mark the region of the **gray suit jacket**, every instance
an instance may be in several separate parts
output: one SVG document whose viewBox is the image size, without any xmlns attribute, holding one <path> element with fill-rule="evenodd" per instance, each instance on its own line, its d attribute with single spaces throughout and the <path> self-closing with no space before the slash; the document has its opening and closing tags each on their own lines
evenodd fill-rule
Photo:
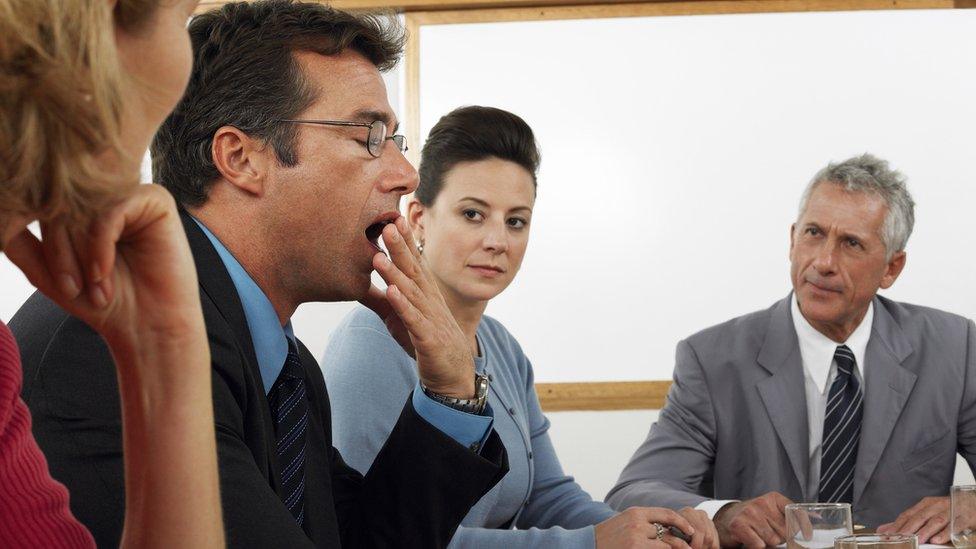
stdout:
<svg viewBox="0 0 976 549">
<path fill-rule="evenodd" d="M 775 490 L 795 501 L 816 501 L 817 495 L 806 493 L 809 458 L 808 428 L 802 363 L 788 296 L 768 309 L 743 316 L 697 333 L 678 344 L 674 382 L 660 416 L 606 498 L 613 508 L 622 509 L 636 504 L 674 507 L 695 506 L 707 499 L 749 499 Z M 873 527 L 888 522 L 924 496 L 947 495 L 953 479 L 957 451 L 976 469 L 976 327 L 972 321 L 949 313 L 876 297 L 874 322 L 865 357 L 867 373 L 862 432 L 858 450 L 853 503 L 855 522 Z"/>
</svg>

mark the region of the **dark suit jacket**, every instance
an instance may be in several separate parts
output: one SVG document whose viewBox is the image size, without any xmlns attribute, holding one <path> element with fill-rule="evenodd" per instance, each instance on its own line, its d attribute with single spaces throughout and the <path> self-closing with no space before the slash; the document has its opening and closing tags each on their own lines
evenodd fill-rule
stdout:
<svg viewBox="0 0 976 549">
<path fill-rule="evenodd" d="M 214 406 L 224 522 L 230 547 L 372 547 L 445 547 L 465 514 L 507 471 L 507 455 L 496 433 L 491 433 L 479 456 L 417 416 L 408 399 L 396 426 L 366 477 L 344 463 L 332 442 L 330 405 L 324 379 L 318 364 L 300 341 L 299 348 L 306 378 L 309 409 L 304 532 L 280 500 L 280 465 L 276 460 L 273 423 L 242 305 L 233 283 L 215 249 L 197 225 L 184 212 L 183 221 L 197 267 L 212 360 Z M 23 396 L 33 415 L 35 437 L 47 457 L 52 475 L 70 489 L 72 511 L 93 533 L 100 546 L 118 547 L 124 516 L 124 494 L 120 411 L 114 363 L 103 340 L 84 323 L 66 313 L 38 292 L 27 301 L 9 323 L 21 349 L 24 372 Z"/>
</svg>

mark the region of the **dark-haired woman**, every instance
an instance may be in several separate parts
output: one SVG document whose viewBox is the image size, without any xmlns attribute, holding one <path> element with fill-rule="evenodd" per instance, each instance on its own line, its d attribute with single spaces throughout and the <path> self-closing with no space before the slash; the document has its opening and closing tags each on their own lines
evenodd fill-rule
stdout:
<svg viewBox="0 0 976 549">
<path fill-rule="evenodd" d="M 510 473 L 467 514 L 452 542 L 452 547 L 579 547 L 686 547 L 685 543 L 663 531 L 668 524 L 693 533 L 692 547 L 718 547 L 714 528 L 703 512 L 687 509 L 679 513 L 667 509 L 635 508 L 619 515 L 591 497 L 562 470 L 547 433 L 550 422 L 543 416 L 534 390 L 532 365 L 513 336 L 496 320 L 483 315 L 488 302 L 511 283 L 519 269 L 527 247 L 535 194 L 539 155 L 531 128 L 519 117 L 502 110 L 484 107 L 462 107 L 443 117 L 432 130 L 422 152 L 419 187 L 405 214 L 418 240 L 417 246 L 462 331 L 468 336 L 478 372 L 489 379 L 488 403 L 494 411 L 494 428 L 504 442 L 510 459 Z M 333 335 L 323 358 L 330 389 L 336 446 L 351 465 L 365 473 L 397 421 L 400 403 L 418 383 L 414 360 L 391 336 L 383 319 L 362 306 L 350 314 Z M 444 414 L 461 413 L 445 406 Z"/>
</svg>

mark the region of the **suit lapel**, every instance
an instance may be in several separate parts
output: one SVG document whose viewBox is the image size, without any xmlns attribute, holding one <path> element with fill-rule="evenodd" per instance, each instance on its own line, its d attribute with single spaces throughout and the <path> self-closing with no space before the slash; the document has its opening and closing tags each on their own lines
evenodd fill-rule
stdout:
<svg viewBox="0 0 976 549">
<path fill-rule="evenodd" d="M 911 344 L 885 306 L 884 300 L 876 297 L 874 301 L 875 313 L 871 336 L 865 354 L 865 398 L 863 422 L 855 472 L 853 504 L 856 506 L 881 457 L 893 430 L 915 384 L 917 375 L 903 367 L 902 363 L 913 351 Z"/>
<path fill-rule="evenodd" d="M 798 342 L 790 314 L 791 295 L 773 306 L 764 342 L 756 360 L 771 375 L 757 383 L 757 389 L 778 437 L 785 450 L 802 491 L 806 491 L 809 462 L 809 433 L 802 363 Z"/>
<path fill-rule="evenodd" d="M 251 366 L 253 365 L 260 381 L 260 373 L 257 369 L 257 359 L 242 304 L 235 286 L 220 257 L 208 238 L 189 214 L 181 209 L 180 214 L 195 262 L 200 287 L 208 296 L 234 331 Z"/>
<path fill-rule="evenodd" d="M 208 238 L 189 214 L 181 209 L 180 214 L 194 260 L 201 290 L 214 304 L 223 318 L 231 327 L 246 358 L 245 367 L 257 391 L 264 397 L 263 383 L 253 343 L 241 301 L 234 284 L 222 260 Z M 268 459 L 267 466 L 271 471 L 279 471 L 275 453 L 276 443 L 273 420 L 266 399 L 259 399 L 265 404 L 260 408 L 265 430 L 265 451 Z M 269 481 L 275 491 L 280 490 L 279 481 L 280 473 L 271 475 Z"/>
</svg>

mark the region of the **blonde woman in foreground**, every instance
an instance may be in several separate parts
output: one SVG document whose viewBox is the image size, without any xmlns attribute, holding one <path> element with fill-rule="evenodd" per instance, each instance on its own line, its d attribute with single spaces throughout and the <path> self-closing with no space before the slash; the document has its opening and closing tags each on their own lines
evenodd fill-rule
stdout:
<svg viewBox="0 0 976 549">
<path fill-rule="evenodd" d="M 210 547 L 223 545 L 212 408 L 209 355 L 194 266 L 174 202 L 161 186 L 138 185 L 140 160 L 155 130 L 182 94 L 190 69 L 190 45 L 185 26 L 197 0 L 0 0 L 0 247 L 38 289 L 99 332 L 109 346 L 117 366 L 123 418 L 126 496 L 123 546 Z M 94 547 L 92 535 L 70 514 L 67 491 L 49 475 L 47 465 L 31 434 L 29 413 L 19 395 L 21 384 L 20 355 L 8 328 L 0 322 L 0 547 Z M 40 221 L 40 240 L 26 228 L 32 221 Z"/>
</svg>

